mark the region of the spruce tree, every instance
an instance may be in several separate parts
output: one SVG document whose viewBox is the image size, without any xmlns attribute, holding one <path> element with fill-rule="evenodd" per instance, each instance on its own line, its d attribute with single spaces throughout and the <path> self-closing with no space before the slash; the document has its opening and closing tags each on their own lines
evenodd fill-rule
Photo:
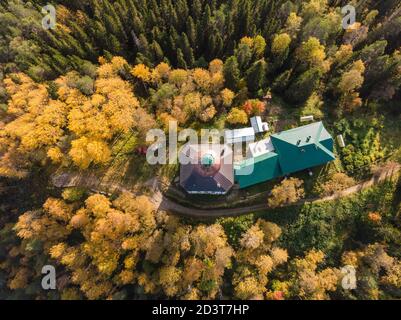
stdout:
<svg viewBox="0 0 401 320">
<path fill-rule="evenodd" d="M 193 49 L 192 49 L 187 36 L 185 33 L 182 33 L 181 36 L 181 45 L 182 51 L 184 55 L 185 59 L 187 63 L 187 66 L 192 67 L 194 63 L 195 60 L 194 57 Z"/>
<path fill-rule="evenodd" d="M 235 56 L 232 56 L 228 58 L 224 64 L 223 71 L 225 82 L 226 87 L 234 91 L 236 91 L 238 87 L 238 83 L 240 79 L 240 72 L 238 62 Z"/>
<path fill-rule="evenodd" d="M 179 47 L 177 50 L 177 64 L 178 68 L 187 69 L 187 65 L 185 60 L 184 57 L 182 50 Z"/>
<path fill-rule="evenodd" d="M 261 89 L 262 89 L 265 83 L 265 75 L 267 67 L 267 65 L 263 58 L 253 64 L 249 69 L 247 73 L 246 79 L 247 81 L 247 85 L 250 92 L 255 93 Z"/>
</svg>

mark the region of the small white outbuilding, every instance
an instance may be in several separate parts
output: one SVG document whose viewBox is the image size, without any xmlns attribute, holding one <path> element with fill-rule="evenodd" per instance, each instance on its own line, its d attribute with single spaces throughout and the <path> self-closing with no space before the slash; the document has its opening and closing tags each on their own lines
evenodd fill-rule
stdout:
<svg viewBox="0 0 401 320">
<path fill-rule="evenodd" d="M 340 147 L 343 148 L 345 147 L 345 142 L 342 134 L 341 134 L 337 136 L 337 140 Z"/>
<path fill-rule="evenodd" d="M 246 142 L 255 141 L 255 132 L 253 128 L 254 127 L 249 127 L 245 128 L 230 130 L 226 130 L 224 134 L 225 136 L 225 143 L 229 144 L 240 143 Z"/>
<path fill-rule="evenodd" d="M 269 130 L 269 127 L 267 123 L 262 121 L 260 116 L 255 116 L 250 119 L 251 124 L 256 134 L 257 133 L 261 133 L 265 132 Z"/>
</svg>

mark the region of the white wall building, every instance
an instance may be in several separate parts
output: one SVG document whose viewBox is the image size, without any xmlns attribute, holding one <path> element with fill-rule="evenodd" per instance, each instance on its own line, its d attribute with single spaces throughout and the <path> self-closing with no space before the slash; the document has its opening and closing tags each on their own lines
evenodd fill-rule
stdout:
<svg viewBox="0 0 401 320">
<path fill-rule="evenodd" d="M 225 143 L 229 144 L 240 143 L 246 142 L 255 141 L 255 132 L 252 126 L 247 128 L 245 128 L 230 130 L 226 130 L 224 134 L 225 136 Z"/>
<path fill-rule="evenodd" d="M 257 133 L 261 133 L 265 132 L 269 130 L 269 127 L 267 123 L 262 121 L 260 116 L 255 116 L 250 119 L 251 124 L 256 134 Z"/>
</svg>

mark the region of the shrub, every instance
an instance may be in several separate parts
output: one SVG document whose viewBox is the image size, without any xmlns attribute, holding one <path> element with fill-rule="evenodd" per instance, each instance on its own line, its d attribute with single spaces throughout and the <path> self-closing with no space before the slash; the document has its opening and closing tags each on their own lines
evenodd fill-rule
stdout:
<svg viewBox="0 0 401 320">
<path fill-rule="evenodd" d="M 355 185 L 355 180 L 344 173 L 335 173 L 322 187 L 322 194 L 323 196 L 327 196 L 332 195 L 336 193 L 352 186 Z"/>
<path fill-rule="evenodd" d="M 80 200 L 86 195 L 86 191 L 84 188 L 74 187 L 70 187 L 72 188 L 67 188 L 62 192 L 62 196 L 64 200 L 71 202 L 75 202 Z"/>
<path fill-rule="evenodd" d="M 237 108 L 232 108 L 230 112 L 227 117 L 227 122 L 233 125 L 238 124 L 244 124 L 248 123 L 248 117 L 245 111 L 242 110 Z"/>
<path fill-rule="evenodd" d="M 274 208 L 290 204 L 295 203 L 301 199 L 305 194 L 303 186 L 303 181 L 296 178 L 290 178 L 284 180 L 278 185 L 273 189 L 271 195 L 268 200 L 268 203 L 270 207 Z"/>
</svg>

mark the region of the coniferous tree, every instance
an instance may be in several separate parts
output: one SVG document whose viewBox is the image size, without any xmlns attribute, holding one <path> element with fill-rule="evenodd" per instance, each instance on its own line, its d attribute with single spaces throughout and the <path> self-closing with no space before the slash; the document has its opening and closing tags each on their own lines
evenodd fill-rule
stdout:
<svg viewBox="0 0 401 320">
<path fill-rule="evenodd" d="M 306 71 L 296 78 L 295 80 L 289 87 L 285 93 L 286 99 L 291 102 L 297 104 L 305 102 L 309 98 L 312 93 L 317 87 L 319 83 L 321 75 L 321 71 L 317 68 L 313 68 Z"/>
<path fill-rule="evenodd" d="M 189 41 L 192 48 L 195 49 L 197 48 L 197 36 L 195 24 L 193 18 L 190 16 L 187 21 L 186 32 Z"/>
<path fill-rule="evenodd" d="M 194 55 L 193 50 L 189 42 L 187 35 L 184 33 L 182 33 L 181 38 L 181 45 L 182 51 L 184 55 L 186 62 L 187 66 L 192 67 L 194 64 L 195 58 L 194 60 Z"/>
<path fill-rule="evenodd" d="M 178 67 L 183 69 L 187 69 L 187 64 L 184 57 L 182 50 L 179 47 L 177 50 L 177 65 Z"/>
<path fill-rule="evenodd" d="M 237 89 L 239 80 L 240 80 L 240 74 L 239 65 L 235 56 L 230 56 L 232 57 L 228 58 L 224 64 L 223 73 L 224 73 L 225 83 L 227 87 L 228 88 L 235 91 Z"/>
<path fill-rule="evenodd" d="M 251 66 L 247 72 L 247 85 L 250 92 L 254 93 L 254 94 L 264 87 L 265 83 L 265 77 L 267 66 L 266 62 L 263 59 L 256 62 Z"/>
</svg>

